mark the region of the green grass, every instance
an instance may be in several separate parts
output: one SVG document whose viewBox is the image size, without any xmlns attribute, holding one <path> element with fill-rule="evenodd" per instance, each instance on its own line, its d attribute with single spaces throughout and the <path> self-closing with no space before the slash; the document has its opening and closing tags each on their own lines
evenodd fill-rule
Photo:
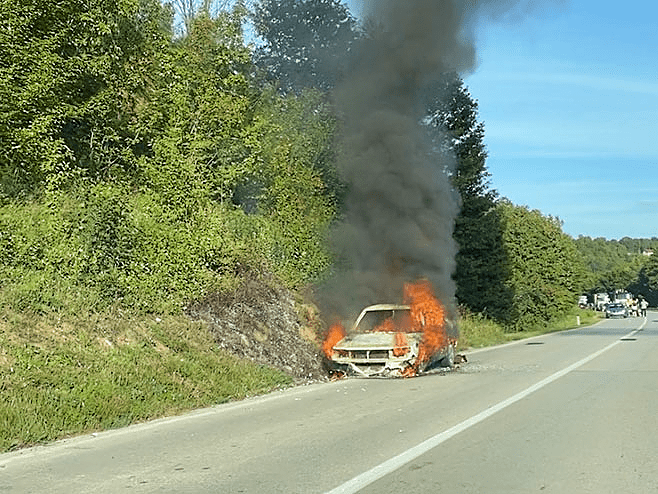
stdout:
<svg viewBox="0 0 658 494">
<path fill-rule="evenodd" d="M 120 313 L 90 314 L 72 319 L 56 315 L 40 316 L 5 312 L 0 319 L 0 451 L 6 451 L 82 433 L 113 428 L 259 394 L 291 384 L 291 379 L 280 372 L 235 358 L 219 350 L 204 326 L 181 317 L 135 318 Z"/>
<path fill-rule="evenodd" d="M 543 334 L 575 328 L 579 327 L 577 318 L 580 318 L 580 326 L 585 326 L 593 324 L 602 318 L 602 314 L 589 310 L 574 309 L 573 311 L 543 326 L 532 328 L 528 328 L 522 331 L 509 331 L 499 324 L 478 314 L 463 313 L 459 321 L 460 332 L 459 349 L 464 350 L 470 348 L 479 348 L 527 338 Z"/>
</svg>

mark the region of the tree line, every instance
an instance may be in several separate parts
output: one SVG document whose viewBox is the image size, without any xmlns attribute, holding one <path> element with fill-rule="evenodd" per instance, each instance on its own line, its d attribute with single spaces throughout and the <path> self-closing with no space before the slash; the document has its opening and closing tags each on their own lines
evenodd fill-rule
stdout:
<svg viewBox="0 0 658 494">
<path fill-rule="evenodd" d="M 335 258 L 327 241 L 328 231 L 341 216 L 347 184 L 335 168 L 340 118 L 332 104 L 331 93 L 346 67 L 340 54 L 353 49 L 374 27 L 360 23 L 343 3 L 336 0 L 263 0 L 254 3 L 222 2 L 222 8 L 211 10 L 212 2 L 173 4 L 185 10 L 183 34 L 175 32 L 182 13 L 156 0 L 62 0 L 18 0 L 0 5 L 0 304 L 18 310 L 81 312 L 118 306 L 141 312 L 176 312 L 214 291 L 230 291 L 246 268 L 267 269 L 294 290 L 324 280 L 335 270 Z M 453 234 L 459 248 L 456 260 L 456 302 L 469 311 L 483 313 L 515 331 L 545 323 L 569 310 L 581 292 L 607 282 L 601 273 L 644 286 L 648 295 L 658 288 L 658 268 L 653 259 L 619 255 L 616 263 L 610 245 L 565 235 L 558 220 L 500 198 L 490 186 L 483 123 L 478 120 L 478 105 L 457 73 L 446 73 L 427 97 L 424 126 L 438 153 L 449 153 L 457 159 L 450 178 L 461 203 Z M 626 268 L 638 277 L 623 278 Z M 609 253 L 598 257 L 598 247 Z"/>
<path fill-rule="evenodd" d="M 626 237 L 619 239 L 591 238 L 587 236 L 580 236 L 573 241 L 583 257 L 587 270 L 587 276 L 583 292 L 590 295 L 594 293 L 610 293 L 621 290 L 630 292 L 637 296 L 647 299 L 652 306 L 658 305 L 658 256 L 658 238 L 632 238 Z"/>
</svg>

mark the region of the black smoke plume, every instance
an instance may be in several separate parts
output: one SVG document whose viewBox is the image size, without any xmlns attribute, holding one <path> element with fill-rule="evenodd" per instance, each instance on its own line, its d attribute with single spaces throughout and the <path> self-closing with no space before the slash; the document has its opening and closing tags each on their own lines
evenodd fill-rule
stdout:
<svg viewBox="0 0 658 494">
<path fill-rule="evenodd" d="M 342 133 L 338 168 L 348 188 L 342 223 L 333 231 L 332 240 L 340 260 L 336 275 L 322 290 L 320 303 L 325 314 L 350 319 L 364 306 L 375 303 L 401 303 L 403 283 L 427 277 L 433 285 L 437 295 L 450 307 L 456 289 L 452 278 L 456 248 L 452 235 L 455 218 L 458 212 L 458 198 L 451 185 L 450 174 L 454 167 L 454 159 L 433 148 L 423 121 L 428 96 L 447 72 L 465 72 L 474 66 L 475 54 L 468 32 L 473 2 L 454 0 L 373 0 L 364 6 L 367 36 L 352 52 L 348 74 L 334 92 L 336 105 L 342 120 Z"/>
</svg>

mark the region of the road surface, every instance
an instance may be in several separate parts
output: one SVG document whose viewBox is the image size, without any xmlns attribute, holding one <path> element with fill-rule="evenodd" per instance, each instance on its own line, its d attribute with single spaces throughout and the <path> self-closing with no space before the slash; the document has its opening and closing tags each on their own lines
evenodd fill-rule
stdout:
<svg viewBox="0 0 658 494">
<path fill-rule="evenodd" d="M 51 445 L 0 455 L 0 492 L 23 493 L 333 493 L 420 493 L 435 492 L 476 493 L 581 493 L 658 492 L 658 427 L 654 416 L 658 410 L 658 312 L 649 312 L 648 318 L 606 320 L 587 328 L 544 336 L 468 354 L 469 362 L 454 372 L 436 372 L 413 379 L 351 379 L 303 387 L 136 426 L 62 441 Z"/>
</svg>

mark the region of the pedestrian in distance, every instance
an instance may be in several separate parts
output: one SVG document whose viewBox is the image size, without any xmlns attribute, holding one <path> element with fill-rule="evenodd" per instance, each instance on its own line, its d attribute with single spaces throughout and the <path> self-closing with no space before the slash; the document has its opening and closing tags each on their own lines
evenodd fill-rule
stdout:
<svg viewBox="0 0 658 494">
<path fill-rule="evenodd" d="M 646 299 L 642 299 L 640 303 L 640 308 L 642 317 L 646 317 L 647 315 L 648 301 L 647 303 Z"/>
</svg>

